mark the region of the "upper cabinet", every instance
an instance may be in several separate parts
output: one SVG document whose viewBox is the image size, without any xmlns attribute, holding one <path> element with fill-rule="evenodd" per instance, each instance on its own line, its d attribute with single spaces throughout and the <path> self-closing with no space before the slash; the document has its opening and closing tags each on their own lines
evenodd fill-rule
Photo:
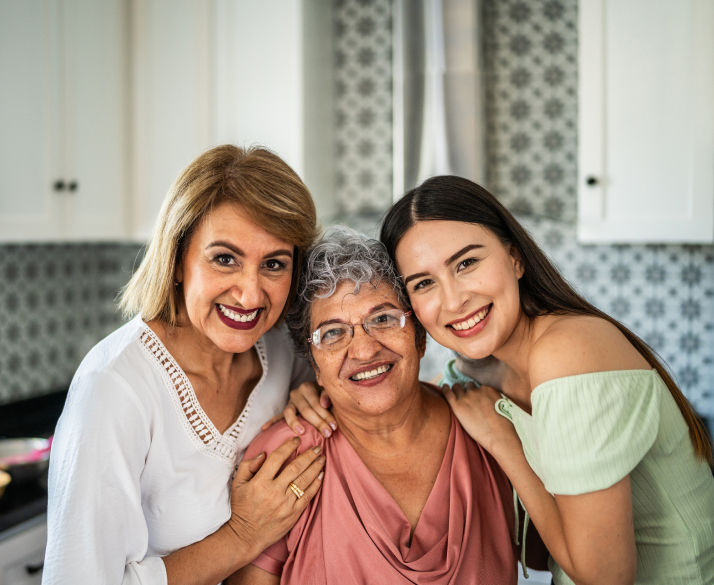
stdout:
<svg viewBox="0 0 714 585">
<path fill-rule="evenodd" d="M 0 0 L 0 71 L 3 81 L 0 112 L 0 241 L 99 240 L 144 240 L 151 234 L 163 197 L 181 170 L 204 150 L 218 144 L 265 145 L 284 158 L 308 184 L 323 214 L 330 212 L 332 191 L 331 154 L 332 100 L 331 0 Z"/>
<path fill-rule="evenodd" d="M 183 168 L 207 148 L 223 143 L 266 146 L 285 159 L 305 181 L 323 212 L 329 208 L 332 192 L 330 165 L 331 133 L 331 0 L 163 0 L 132 0 L 132 165 L 133 171 L 130 238 L 143 241 L 150 235 L 164 195 Z"/>
<path fill-rule="evenodd" d="M 581 0 L 579 4 L 579 146 L 578 237 L 583 242 L 714 242 L 714 3 L 710 0 L 679 0 L 671 2 L 644 0 Z"/>
<path fill-rule="evenodd" d="M 127 149 L 127 2 L 123 0 L 46 0 L 40 1 L 4 0 L 0 5 L 0 72 L 4 81 L 0 106 L 0 124 L 3 129 L 0 139 L 0 241 L 93 240 L 121 239 L 126 235 Z"/>
</svg>

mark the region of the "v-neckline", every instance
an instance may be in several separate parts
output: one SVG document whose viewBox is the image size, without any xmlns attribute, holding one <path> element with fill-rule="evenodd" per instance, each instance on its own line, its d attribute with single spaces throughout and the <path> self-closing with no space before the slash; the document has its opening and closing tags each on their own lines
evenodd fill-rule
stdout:
<svg viewBox="0 0 714 585">
<path fill-rule="evenodd" d="M 396 511 L 396 515 L 385 513 L 378 514 L 381 522 L 394 517 L 396 521 L 387 528 L 395 532 L 394 542 L 398 544 L 401 557 L 406 562 L 411 562 L 413 554 L 420 554 L 413 547 L 423 530 L 419 528 L 426 522 L 434 523 L 427 518 L 435 516 L 441 518 L 448 513 L 448 503 L 441 500 L 438 496 L 444 490 L 442 486 L 450 481 L 450 475 L 445 467 L 451 465 L 451 457 L 454 447 L 456 422 L 452 413 L 450 413 L 450 429 L 440 466 L 428 496 L 413 530 L 406 515 L 392 495 L 367 466 L 344 434 L 339 432 L 333 439 L 343 440 L 356 461 L 355 466 L 350 468 L 349 473 L 352 478 L 350 484 L 355 488 L 361 483 L 372 483 L 374 487 L 369 489 L 365 488 L 364 493 L 382 492 L 383 496 L 375 499 L 383 506 L 385 502 Z M 364 518 L 363 512 L 359 515 Z"/>
<path fill-rule="evenodd" d="M 263 338 L 259 339 L 254 346 L 262 368 L 262 375 L 249 395 L 241 412 L 233 423 L 222 434 L 217 428 L 200 404 L 189 378 L 155 332 L 143 321 L 143 330 L 140 336 L 141 345 L 155 361 L 163 373 L 167 389 L 185 428 L 190 437 L 210 453 L 219 457 L 233 462 L 237 454 L 241 436 L 252 405 L 260 391 L 268 372 L 267 358 Z"/>
</svg>

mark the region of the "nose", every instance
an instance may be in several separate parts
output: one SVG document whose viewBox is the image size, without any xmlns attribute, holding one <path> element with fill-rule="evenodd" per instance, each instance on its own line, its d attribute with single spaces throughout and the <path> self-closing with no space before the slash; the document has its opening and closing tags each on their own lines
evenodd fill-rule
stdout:
<svg viewBox="0 0 714 585">
<path fill-rule="evenodd" d="M 262 306 L 262 299 L 263 299 L 261 282 L 257 271 L 243 271 L 237 275 L 232 287 L 231 293 L 241 307 L 245 309 L 253 309 Z"/>
<path fill-rule="evenodd" d="M 367 333 L 361 325 L 356 325 L 354 328 L 354 335 L 348 347 L 348 355 L 352 358 L 357 360 L 366 361 L 375 356 L 383 347 L 381 343 Z"/>
<path fill-rule="evenodd" d="M 468 301 L 468 292 L 456 282 L 449 280 L 445 280 L 442 284 L 441 293 L 442 291 L 442 307 L 451 312 L 459 312 Z"/>
</svg>

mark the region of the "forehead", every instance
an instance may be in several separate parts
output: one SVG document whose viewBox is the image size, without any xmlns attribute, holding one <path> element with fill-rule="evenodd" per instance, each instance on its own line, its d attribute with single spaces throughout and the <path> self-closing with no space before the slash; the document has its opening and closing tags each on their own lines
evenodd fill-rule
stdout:
<svg viewBox="0 0 714 585">
<path fill-rule="evenodd" d="M 240 205 L 232 202 L 224 202 L 212 207 L 200 221 L 195 230 L 191 243 L 198 242 L 202 245 L 215 240 L 238 244 L 241 249 L 248 247 L 253 243 L 262 247 L 268 247 L 292 249 L 292 244 L 270 233 L 254 221 Z"/>
<path fill-rule="evenodd" d="M 501 241 L 492 231 L 479 224 L 457 221 L 435 220 L 418 222 L 408 229 L 397 246 L 396 251 L 397 262 L 400 270 L 404 273 L 417 271 L 421 266 L 429 262 L 441 263 L 455 253 L 467 246 L 476 245 L 486 248 L 503 248 Z"/>
<path fill-rule="evenodd" d="M 453 242 L 461 242 L 466 239 L 472 240 L 476 243 L 487 244 L 500 241 L 496 235 L 489 229 L 481 225 L 464 221 L 431 220 L 429 221 L 420 221 L 414 224 L 405 234 L 403 239 L 409 236 L 420 236 L 429 235 L 430 240 L 427 244 L 434 242 L 446 243 Z"/>
<path fill-rule="evenodd" d="M 393 287 L 386 283 L 379 283 L 376 287 L 369 283 L 361 284 L 359 292 L 355 292 L 355 287 L 353 281 L 346 281 L 341 283 L 329 298 L 316 298 L 313 302 L 311 308 L 311 323 L 314 324 L 333 319 L 347 322 L 358 321 L 362 319 L 380 305 L 388 304 L 399 309 L 403 308 Z"/>
</svg>

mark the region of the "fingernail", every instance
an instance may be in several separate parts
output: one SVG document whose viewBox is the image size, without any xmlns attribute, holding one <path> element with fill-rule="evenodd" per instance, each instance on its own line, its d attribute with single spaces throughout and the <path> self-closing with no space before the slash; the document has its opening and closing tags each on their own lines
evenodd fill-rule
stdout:
<svg viewBox="0 0 714 585">
<path fill-rule="evenodd" d="M 304 434 L 305 430 L 302 425 L 298 424 L 296 424 L 294 430 L 299 434 Z"/>
<path fill-rule="evenodd" d="M 322 480 L 324 476 L 324 472 L 321 471 L 318 475 L 317 479 L 321 481 Z"/>
<path fill-rule="evenodd" d="M 329 438 L 331 436 L 332 432 L 330 429 L 327 428 L 323 430 L 323 434 L 324 436 Z"/>
<path fill-rule="evenodd" d="M 256 459 L 261 459 L 266 456 L 265 455 L 265 454 L 266 453 L 263 452 L 259 453 L 256 457 Z"/>
<path fill-rule="evenodd" d="M 321 446 L 319 445 L 313 448 L 313 452 L 317 455 L 319 455 L 321 451 Z"/>
<path fill-rule="evenodd" d="M 333 431 L 337 429 L 337 426 L 335 422 L 330 422 L 329 425 L 333 430 Z"/>
</svg>

